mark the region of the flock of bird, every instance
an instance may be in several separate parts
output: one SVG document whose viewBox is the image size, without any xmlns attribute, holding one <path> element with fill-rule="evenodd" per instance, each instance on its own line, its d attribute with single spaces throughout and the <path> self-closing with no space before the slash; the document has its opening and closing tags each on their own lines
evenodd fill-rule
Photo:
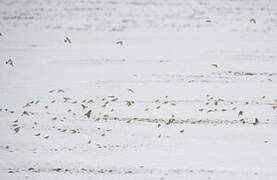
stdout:
<svg viewBox="0 0 277 180">
<path fill-rule="evenodd" d="M 62 89 L 49 90 L 50 95 L 55 93 L 59 94 L 58 98 L 46 101 L 40 100 L 34 100 L 27 102 L 22 106 L 22 110 L 17 112 L 15 110 L 11 110 L 7 108 L 0 108 L 0 113 L 8 113 L 18 116 L 12 123 L 11 128 L 16 134 L 18 133 L 27 126 L 24 122 L 26 122 L 26 118 L 37 119 L 42 119 L 40 118 L 45 115 L 51 121 L 49 122 L 58 121 L 62 123 L 66 121 L 69 122 L 73 119 L 86 120 L 99 121 L 120 120 L 125 117 L 115 117 L 108 113 L 116 112 L 116 107 L 120 107 L 124 106 L 128 108 L 135 106 L 136 102 L 133 100 L 124 100 L 115 96 L 111 96 L 88 98 L 76 100 L 76 99 L 69 97 L 64 97 L 65 91 Z M 236 121 L 240 122 L 243 124 L 247 123 L 248 124 L 258 125 L 260 122 L 257 117 L 254 117 L 252 122 L 247 122 L 244 116 L 244 111 L 238 110 L 236 104 L 238 102 L 225 100 L 221 98 L 217 98 L 210 95 L 206 95 L 207 100 L 204 104 L 205 108 L 197 109 L 202 113 L 210 113 L 232 111 L 238 112 L 237 113 Z M 151 101 L 152 106 L 144 107 L 142 111 L 147 112 L 154 110 L 166 111 L 166 106 L 164 105 L 177 106 L 176 101 L 170 100 L 168 96 Z M 157 122 L 157 129 L 164 125 L 165 126 L 176 123 L 176 117 L 173 113 L 170 118 L 162 122 Z M 80 134 L 80 129 L 77 128 L 73 129 L 68 129 L 53 126 L 52 128 L 62 133 L 68 132 L 72 134 Z M 41 121 L 34 119 L 31 129 L 36 129 Z M 126 120 L 126 123 L 139 121 L 139 118 L 135 117 Z M 273 110 L 277 110 L 277 100 L 275 100 L 272 105 Z M 222 107 L 224 103 L 234 107 L 227 109 Z M 128 92 L 135 93 L 134 89 L 127 89 Z M 42 133 L 35 133 L 34 136 L 42 136 Z M 43 138 L 48 139 L 50 135 L 44 135 Z M 106 131 L 100 134 L 101 136 L 105 136 Z M 183 128 L 182 130 L 177 130 L 181 133 L 184 132 Z M 245 101 L 244 105 L 248 105 L 249 103 Z M 260 98 L 264 99 L 267 97 L 263 96 Z M 129 111 L 125 107 L 124 111 Z M 51 106 L 53 111 L 51 113 Z M 91 140 L 87 143 L 90 144 Z M 32 122 L 29 119 L 28 122 Z"/>
<path fill-rule="evenodd" d="M 112 117 L 106 113 L 102 116 L 97 116 L 92 108 L 91 104 L 97 103 L 95 99 L 93 99 L 73 100 L 73 98 L 67 97 L 63 97 L 63 103 L 72 104 L 79 104 L 82 112 L 76 112 L 72 109 L 67 109 L 66 113 L 70 113 L 74 116 L 80 115 L 88 119 L 92 118 L 97 121 L 102 120 L 100 119 L 107 120 L 112 119 L 117 120 L 121 118 L 117 117 Z M 216 98 L 206 94 L 207 101 L 205 104 L 206 108 L 200 108 L 199 111 L 203 113 L 205 112 L 207 113 L 224 112 L 228 111 L 227 108 L 219 108 L 219 104 L 223 102 L 228 102 L 221 98 Z M 23 126 L 19 126 L 20 120 L 19 122 L 20 117 L 26 116 L 31 116 L 37 114 L 31 111 L 25 110 L 35 105 L 42 104 L 40 100 L 34 100 L 26 103 L 23 107 L 23 111 L 16 114 L 21 116 L 13 122 L 12 126 L 15 133 L 18 133 Z M 109 96 L 101 98 L 101 107 L 106 108 L 110 104 L 120 101 L 119 97 L 112 96 Z M 159 99 L 153 101 L 153 103 L 160 103 L 153 109 L 159 110 L 162 105 L 168 104 L 174 106 L 177 104 L 173 101 L 167 100 L 169 96 L 165 96 L 165 100 L 163 101 Z M 237 116 L 238 120 L 244 124 L 247 122 L 244 118 L 244 112 L 241 110 L 237 110 L 236 105 L 229 110 L 234 111 L 239 111 Z M 171 118 L 164 122 L 165 126 L 174 123 L 176 120 L 175 115 L 171 115 Z M 133 100 L 124 100 L 125 105 L 128 107 L 134 106 L 136 102 Z M 44 104 L 43 108 L 47 110 L 50 106 L 49 104 L 58 103 L 56 102 L 60 100 L 51 100 L 50 103 Z M 49 93 L 65 93 L 65 91 L 61 89 L 57 89 L 53 90 L 50 90 Z M 65 117 L 59 118 L 56 116 L 51 118 L 52 122 L 58 120 L 63 121 L 67 118 Z M 15 114 L 16 112 L 13 110 L 6 109 L 0 109 L 0 112 L 5 112 Z M 72 40 L 68 37 L 64 37 L 64 43 L 72 44 Z M 13 67 L 14 63 L 11 58 L 4 63 Z M 254 125 L 259 125 L 259 120 L 255 117 L 252 123 Z M 79 129 L 70 130 L 71 133 L 76 134 L 80 133 Z M 119 40 L 120 41 L 116 41 L 116 44 L 121 46 L 125 45 L 123 41 Z M 145 113 L 150 111 L 150 107 L 145 107 L 144 109 Z M 249 22 L 256 24 L 256 21 L 253 17 Z M 133 120 L 137 120 L 139 118 L 128 119 L 127 123 L 129 123 Z M 135 92 L 134 90 L 129 88 L 128 91 L 134 94 Z M 109 110 L 109 112 L 113 112 L 116 110 L 114 107 Z M 213 67 L 218 68 L 218 64 L 211 64 Z M 273 110 L 277 109 L 277 105 L 272 105 Z M 161 123 L 158 123 L 158 128 L 161 128 Z M 51 112 L 47 111 L 46 114 L 51 115 Z M 34 126 L 37 126 L 38 122 L 34 122 Z M 67 130 L 58 129 L 62 132 L 64 132 Z M 230 105 L 233 105 L 235 103 L 230 101 Z M 48 140 L 49 136 L 46 136 L 44 138 Z M 36 136 L 40 136 L 40 133 L 34 135 Z M 98 115 L 104 114 L 101 111 Z M 211 108 L 211 104 L 213 104 L 214 108 Z M 211 20 L 207 20 L 206 22 L 211 22 Z M 179 131 L 183 133 L 183 130 Z M 2 36 L 1 32 L 0 36 Z"/>
</svg>

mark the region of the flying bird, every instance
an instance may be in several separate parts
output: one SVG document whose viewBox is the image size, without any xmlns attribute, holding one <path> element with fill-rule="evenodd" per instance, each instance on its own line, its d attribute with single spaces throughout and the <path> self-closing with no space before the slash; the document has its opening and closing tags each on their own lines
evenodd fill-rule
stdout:
<svg viewBox="0 0 277 180">
<path fill-rule="evenodd" d="M 26 111 L 22 111 L 24 112 L 20 115 L 23 116 L 24 115 L 28 115 L 29 117 L 29 113 Z"/>
<path fill-rule="evenodd" d="M 252 23 L 256 24 L 256 20 L 253 18 L 251 18 L 250 21 L 250 23 Z"/>
<path fill-rule="evenodd" d="M 123 41 L 118 41 L 115 43 L 122 46 L 123 45 Z"/>
<path fill-rule="evenodd" d="M 130 89 L 127 90 L 131 92 L 134 93 L 134 90 Z"/>
<path fill-rule="evenodd" d="M 86 116 L 88 118 L 90 118 L 92 110 L 89 110 L 88 112 L 83 115 Z"/>
<path fill-rule="evenodd" d="M 216 64 L 210 64 L 213 66 L 217 68 L 219 66 Z"/>
<path fill-rule="evenodd" d="M 70 40 L 67 36 L 64 40 L 65 43 L 67 43 L 71 44 L 72 43 L 71 38 Z"/>
<path fill-rule="evenodd" d="M 64 98 L 64 102 L 66 102 L 72 99 L 70 98 L 64 97 L 63 100 Z"/>
<path fill-rule="evenodd" d="M 20 127 L 18 127 L 14 129 L 15 133 L 18 133 L 20 129 Z"/>
<path fill-rule="evenodd" d="M 9 60 L 4 63 L 6 64 L 10 64 L 8 65 L 14 66 L 14 64 L 12 60 L 10 58 Z"/>
<path fill-rule="evenodd" d="M 239 111 L 238 117 L 239 116 L 243 116 L 243 111 Z"/>
<path fill-rule="evenodd" d="M 86 106 L 82 104 L 81 105 L 84 111 L 87 107 L 88 109 L 88 106 Z"/>
</svg>

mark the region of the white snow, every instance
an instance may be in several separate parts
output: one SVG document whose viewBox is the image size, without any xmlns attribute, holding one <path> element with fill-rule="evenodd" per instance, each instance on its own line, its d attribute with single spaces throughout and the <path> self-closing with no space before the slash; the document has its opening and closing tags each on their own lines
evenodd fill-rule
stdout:
<svg viewBox="0 0 277 180">
<path fill-rule="evenodd" d="M 74 0 L 26 1 L 16 0 L 0 1 L 0 179 L 97 179 L 101 180 L 120 179 L 248 179 L 277 179 L 277 173 L 277 51 L 277 1 L 268 0 L 258 1 L 251 0 L 239 1 L 225 0 L 221 1 L 211 0 L 162 1 L 152 0 L 121 0 L 105 1 Z M 14 62 L 14 66 L 4 63 L 10 59 Z M 89 110 L 93 110 L 90 117 L 84 116 Z M 72 43 L 63 42 L 67 36 Z M 256 19 L 256 24 L 249 22 L 252 18 Z M 64 97 L 72 98 L 65 102 Z M 122 45 L 115 43 L 122 40 Z M 257 117 L 259 124 L 254 124 Z"/>
</svg>

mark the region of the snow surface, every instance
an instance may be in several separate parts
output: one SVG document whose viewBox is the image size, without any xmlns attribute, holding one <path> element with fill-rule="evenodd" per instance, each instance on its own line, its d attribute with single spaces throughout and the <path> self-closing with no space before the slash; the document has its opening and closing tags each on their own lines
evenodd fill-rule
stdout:
<svg viewBox="0 0 277 180">
<path fill-rule="evenodd" d="M 101 180 L 120 179 L 157 179 L 161 180 L 184 179 L 277 179 L 277 10 L 277 1 L 273 0 L 185 0 L 112 0 L 108 1 L 84 0 L 0 0 L 0 179 L 97 179 Z M 10 58 L 15 66 L 6 63 Z M 71 42 L 64 41 L 68 37 Z M 254 18 L 256 23 L 250 20 Z"/>
</svg>

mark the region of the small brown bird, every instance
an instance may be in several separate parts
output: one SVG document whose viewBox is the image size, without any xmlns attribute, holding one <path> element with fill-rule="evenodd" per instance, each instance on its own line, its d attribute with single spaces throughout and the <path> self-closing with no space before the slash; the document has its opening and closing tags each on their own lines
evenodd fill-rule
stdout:
<svg viewBox="0 0 277 180">
<path fill-rule="evenodd" d="M 83 115 L 86 116 L 88 118 L 90 118 L 92 110 L 89 110 L 88 112 Z"/>
</svg>

